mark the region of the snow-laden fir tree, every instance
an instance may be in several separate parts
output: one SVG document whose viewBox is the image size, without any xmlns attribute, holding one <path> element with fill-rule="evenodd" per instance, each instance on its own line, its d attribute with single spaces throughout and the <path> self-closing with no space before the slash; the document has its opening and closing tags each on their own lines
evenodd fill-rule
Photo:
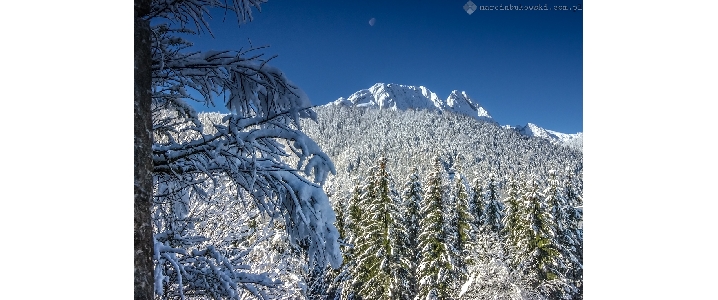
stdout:
<svg viewBox="0 0 718 300">
<path fill-rule="evenodd" d="M 347 258 L 347 252 L 350 248 L 348 242 L 350 233 L 347 224 L 349 218 L 347 213 L 350 200 L 346 195 L 342 194 L 338 195 L 335 195 L 336 199 L 334 203 L 334 208 L 337 218 L 336 226 L 339 232 L 339 239 L 343 258 L 342 265 L 339 269 L 325 268 L 325 274 L 327 286 L 326 295 L 327 300 L 340 299 L 341 291 L 343 284 L 348 279 Z M 331 197 L 332 195 L 327 194 Z"/>
<path fill-rule="evenodd" d="M 346 240 L 348 245 L 343 253 L 344 259 L 343 271 L 338 284 L 338 292 L 341 296 L 341 299 L 361 299 L 357 292 L 362 288 L 362 283 L 355 275 L 359 273 L 357 262 L 359 252 L 358 240 L 363 232 L 364 211 L 362 208 L 361 197 L 363 193 L 359 180 L 355 180 L 348 206 L 348 216 L 346 225 L 347 229 L 347 238 Z"/>
<path fill-rule="evenodd" d="M 462 286 L 460 292 L 462 299 L 522 299 L 522 291 L 521 286 L 514 274 L 510 264 L 511 260 L 504 238 L 507 227 L 503 226 L 503 220 L 497 217 L 507 218 L 508 214 L 504 214 L 498 200 L 498 187 L 493 174 L 490 174 L 487 188 L 483 189 L 478 179 L 474 180 L 474 186 L 476 202 L 481 203 L 487 198 L 488 205 L 482 214 L 484 223 L 480 225 L 472 246 L 470 255 L 472 263 L 468 270 L 468 279 Z M 516 189 L 508 194 L 513 197 L 518 200 Z M 500 227 L 496 225 L 497 220 L 502 222 Z M 518 201 L 514 201 L 514 205 L 518 206 Z"/>
<path fill-rule="evenodd" d="M 500 232 L 503 227 L 502 221 L 504 217 L 504 207 L 499 198 L 499 188 L 494 174 L 491 174 L 485 192 L 485 200 L 486 206 L 483 214 L 485 218 L 484 226 L 493 232 L 497 233 Z"/>
<path fill-rule="evenodd" d="M 478 232 L 478 229 L 484 225 L 486 219 L 484 213 L 485 206 L 483 194 L 484 194 L 482 185 L 481 181 L 477 176 L 472 182 L 472 192 L 470 200 L 469 210 L 473 219 L 472 223 L 475 231 Z"/>
<path fill-rule="evenodd" d="M 447 207 L 447 210 L 455 210 L 454 219 L 449 229 L 454 232 L 451 255 L 453 268 L 452 272 L 452 292 L 456 298 L 461 285 L 467 280 L 467 268 L 470 263 L 472 249 L 471 246 L 475 239 L 472 223 L 473 219 L 469 212 L 469 187 L 460 169 L 455 173 L 452 191 L 453 207 Z"/>
<path fill-rule="evenodd" d="M 525 192 L 521 195 L 526 211 L 524 214 L 527 233 L 523 234 L 527 239 L 525 242 L 521 243 L 518 253 L 515 253 L 517 259 L 522 262 L 522 270 L 528 281 L 535 287 L 539 286 L 557 278 L 560 254 L 557 248 L 554 229 L 555 225 L 551 210 L 545 201 L 545 197 L 540 190 L 539 184 L 536 179 L 531 178 L 528 183 Z"/>
<path fill-rule="evenodd" d="M 234 199 L 231 195 L 236 195 L 236 188 L 227 180 L 217 180 L 217 186 L 206 201 L 197 200 L 194 192 L 187 194 L 184 202 L 175 201 L 172 205 L 155 205 L 153 220 L 156 228 L 166 229 L 154 238 L 166 241 L 168 246 L 178 250 L 188 245 L 180 243 L 192 237 L 195 249 L 207 249 L 203 252 L 195 251 L 190 255 L 174 252 L 163 253 L 158 251 L 162 256 L 157 260 L 177 263 L 156 271 L 167 277 L 155 282 L 162 285 L 162 293 L 156 296 L 162 298 L 183 298 L 222 297 L 223 293 L 237 292 L 241 294 L 243 290 L 255 288 L 257 293 L 267 298 L 296 297 L 303 295 L 300 286 L 304 284 L 304 280 L 298 276 L 306 264 L 296 247 L 291 245 L 282 221 L 263 214 L 253 203 L 243 203 Z M 228 278 L 221 277 L 241 271 L 248 279 L 257 280 L 264 278 L 270 286 L 238 282 L 234 286 L 225 284 Z M 164 193 L 172 194 L 171 188 L 177 183 L 173 180 L 167 182 L 160 182 L 160 196 Z M 164 236 L 169 232 L 183 233 L 183 239 Z M 237 266 L 252 266 L 243 270 L 231 268 Z M 185 217 L 177 218 L 180 214 Z"/>
<path fill-rule="evenodd" d="M 463 284 L 459 292 L 460 299 L 522 299 L 521 294 L 521 285 L 516 279 L 508 263 L 510 259 L 504 248 L 500 235 L 495 232 L 488 230 L 484 230 L 476 238 L 472 247 L 470 255 L 472 264 L 468 266 L 467 275 L 467 280 Z"/>
<path fill-rule="evenodd" d="M 461 272 L 459 268 L 463 266 L 463 258 L 457 246 L 459 243 L 457 199 L 454 190 L 454 181 L 458 174 L 452 161 L 450 156 L 448 161 L 443 162 L 443 166 L 447 173 L 445 184 L 443 191 L 445 194 L 443 198 L 444 202 L 443 206 L 445 243 L 449 262 L 452 268 L 445 270 L 444 280 L 447 282 L 452 299 L 455 295 L 454 294 L 460 284 L 460 278 Z"/>
<path fill-rule="evenodd" d="M 404 218 L 403 219 L 406 236 L 406 241 L 402 248 L 401 254 L 406 261 L 407 268 L 405 270 L 404 278 L 400 279 L 406 286 L 404 290 L 400 293 L 402 298 L 412 300 L 416 295 L 418 286 L 417 269 L 420 255 L 419 246 L 420 223 L 422 218 L 420 212 L 420 206 L 422 202 L 422 185 L 418 173 L 418 169 L 414 167 L 405 184 L 402 194 Z"/>
<path fill-rule="evenodd" d="M 393 189 L 392 180 L 386 168 L 387 160 L 382 156 L 374 167 L 370 168 L 368 182 L 364 187 L 361 202 L 364 206 L 363 210 L 366 214 L 361 226 L 363 231 L 358 235 L 356 243 L 357 254 L 356 261 L 356 273 L 351 275 L 361 282 L 361 288 L 356 292 L 364 299 L 398 299 L 400 287 L 404 282 L 399 282 L 398 270 L 407 268 L 400 256 L 400 246 L 404 234 L 401 227 L 399 211 L 397 204 L 399 196 Z"/>
<path fill-rule="evenodd" d="M 346 223 L 348 218 L 346 212 L 348 208 L 349 199 L 342 195 L 335 195 L 335 201 L 333 205 L 334 210 L 336 215 L 336 219 L 335 226 L 337 228 L 339 235 L 339 240 L 343 243 L 345 243 L 347 238 L 347 225 Z M 328 195 L 330 198 L 334 195 Z"/>
<path fill-rule="evenodd" d="M 548 171 L 548 175 L 547 184 L 543 192 L 545 196 L 545 202 L 548 207 L 553 218 L 555 241 L 555 246 L 560 256 L 557 263 L 553 288 L 550 292 L 550 297 L 556 299 L 574 299 L 578 293 L 578 289 L 575 285 L 574 281 L 566 277 L 569 272 L 575 267 L 580 267 L 579 261 L 575 254 L 578 242 L 574 229 L 576 225 L 571 223 L 569 215 L 573 213 L 574 207 L 570 206 L 565 196 L 564 189 L 556 171 L 552 169 Z"/>
<path fill-rule="evenodd" d="M 136 108 L 146 106 L 152 110 L 135 110 L 141 114 L 151 114 L 153 145 L 136 145 L 136 149 L 151 149 L 152 163 L 152 204 L 153 220 L 136 229 L 136 237 L 144 236 L 141 231 L 151 226 L 154 231 L 153 241 L 143 240 L 137 243 L 152 243 L 150 252 L 143 250 L 137 253 L 151 254 L 154 265 L 154 294 L 170 298 L 214 298 L 237 299 L 249 297 L 266 298 L 282 283 L 270 273 L 245 268 L 245 258 L 252 251 L 238 251 L 230 241 L 235 228 L 242 228 L 244 219 L 238 218 L 223 231 L 213 229 L 208 237 L 205 216 L 220 219 L 225 212 L 216 209 L 215 202 L 229 201 L 251 207 L 264 216 L 257 229 L 280 222 L 291 247 L 303 246 L 308 265 L 340 267 L 341 263 L 334 212 L 321 186 L 329 173 L 336 173 L 331 160 L 313 141 L 302 132 L 299 119 L 316 117 L 306 94 L 287 79 L 281 71 L 268 65 L 266 59 L 254 49 L 235 51 L 190 51 L 191 43 L 180 36 L 209 29 L 206 20 L 209 12 L 216 8 L 234 12 L 242 23 L 251 19 L 251 9 L 258 6 L 266 0 L 189 0 L 179 1 L 155 0 L 136 19 L 136 24 L 153 25 L 144 39 L 136 41 L 135 45 L 149 47 L 151 80 L 151 104 L 137 99 Z M 210 123 L 204 122 L 187 104 L 188 100 L 213 105 L 218 96 L 224 98 L 230 114 Z M 220 188 L 233 193 L 220 201 L 212 194 Z M 287 163 L 286 157 L 294 157 L 298 163 L 291 165 Z M 143 70 L 143 63 L 138 63 L 135 68 Z M 145 274 L 136 274 L 136 278 L 144 278 Z"/>
<path fill-rule="evenodd" d="M 510 177 L 507 182 L 506 187 L 507 187 L 504 200 L 505 206 L 505 211 L 502 234 L 507 251 L 511 259 L 509 263 L 513 270 L 517 269 L 520 262 L 519 257 L 521 257 L 520 252 L 525 250 L 525 244 L 528 239 L 528 229 L 524 214 L 527 212 L 522 201 L 520 186 L 516 178 Z"/>
<path fill-rule="evenodd" d="M 446 239 L 446 224 L 444 219 L 445 185 L 443 167 L 438 157 L 434 157 L 431 173 L 426 178 L 421 208 L 421 231 L 419 237 L 419 248 L 421 252 L 421 260 L 418 267 L 419 286 L 416 300 L 433 299 L 450 299 L 452 295 L 450 288 L 450 284 L 447 280 L 448 274 L 452 267 L 450 261 Z"/>
<path fill-rule="evenodd" d="M 563 197 L 565 201 L 563 214 L 566 218 L 562 222 L 565 226 L 560 235 L 559 243 L 565 246 L 561 247 L 569 251 L 565 255 L 568 259 L 567 271 L 565 274 L 566 278 L 576 287 L 576 292 L 573 299 L 582 299 L 583 293 L 583 240 L 582 217 L 582 197 L 574 176 L 570 171 L 563 182 L 564 192 Z"/>
</svg>

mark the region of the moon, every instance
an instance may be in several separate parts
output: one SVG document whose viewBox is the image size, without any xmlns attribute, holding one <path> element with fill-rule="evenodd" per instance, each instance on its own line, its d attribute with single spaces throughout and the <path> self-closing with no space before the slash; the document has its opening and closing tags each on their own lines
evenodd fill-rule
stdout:
<svg viewBox="0 0 718 300">
<path fill-rule="evenodd" d="M 375 18 L 371 18 L 369 21 L 369 25 L 372 26 L 375 24 L 376 20 Z"/>
</svg>

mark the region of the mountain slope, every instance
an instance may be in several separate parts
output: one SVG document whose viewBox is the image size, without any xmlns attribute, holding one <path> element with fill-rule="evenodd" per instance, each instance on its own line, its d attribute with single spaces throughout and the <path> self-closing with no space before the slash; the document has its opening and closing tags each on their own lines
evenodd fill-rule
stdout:
<svg viewBox="0 0 718 300">
<path fill-rule="evenodd" d="M 329 106 L 342 106 L 396 110 L 426 110 L 440 113 L 447 112 L 469 116 L 477 120 L 482 121 L 497 123 L 490 115 L 477 101 L 470 98 L 466 92 L 452 91 L 445 101 L 441 99 L 427 88 L 422 86 L 412 86 L 396 84 L 377 83 L 368 89 L 363 89 L 354 93 L 347 98 L 342 97 L 326 105 Z M 514 129 L 523 135 L 530 137 L 537 137 L 546 139 L 555 144 L 565 145 L 582 151 L 583 133 L 570 134 L 562 133 L 542 128 L 532 123 L 523 126 L 503 126 L 507 128 Z"/>
<path fill-rule="evenodd" d="M 533 123 L 528 123 L 524 126 L 505 126 L 505 128 L 513 129 L 526 136 L 543 138 L 549 140 L 551 143 L 563 145 L 582 151 L 583 139 L 583 133 L 581 132 L 573 134 L 567 134 L 545 129 Z"/>
<path fill-rule="evenodd" d="M 543 138 L 527 137 L 512 129 L 503 128 L 492 122 L 477 122 L 474 118 L 449 112 L 440 114 L 425 110 L 364 109 L 342 105 L 330 105 L 316 108 L 317 121 L 303 120 L 302 128 L 330 157 L 336 166 L 337 174 L 329 177 L 328 184 L 337 192 L 347 193 L 354 179 L 363 177 L 367 169 L 380 155 L 387 158 L 387 167 L 396 179 L 404 180 L 413 167 L 417 167 L 421 176 L 426 175 L 435 154 L 441 158 L 447 171 L 460 170 L 471 177 L 484 179 L 489 173 L 500 177 L 521 174 L 544 174 L 548 169 L 563 170 L 569 169 L 578 174 L 582 168 L 582 152 L 575 149 L 554 144 Z"/>
</svg>

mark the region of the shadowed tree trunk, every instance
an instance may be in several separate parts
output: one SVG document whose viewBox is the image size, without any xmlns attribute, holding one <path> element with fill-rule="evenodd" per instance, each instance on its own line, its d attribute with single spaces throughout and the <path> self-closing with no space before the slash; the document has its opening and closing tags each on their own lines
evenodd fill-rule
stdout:
<svg viewBox="0 0 718 300">
<path fill-rule="evenodd" d="M 151 210 L 152 192 L 152 167 L 151 116 L 151 49 L 149 21 L 143 20 L 142 17 L 149 14 L 150 0 L 135 0 L 134 13 L 134 299 L 153 300 L 153 279 Z"/>
</svg>

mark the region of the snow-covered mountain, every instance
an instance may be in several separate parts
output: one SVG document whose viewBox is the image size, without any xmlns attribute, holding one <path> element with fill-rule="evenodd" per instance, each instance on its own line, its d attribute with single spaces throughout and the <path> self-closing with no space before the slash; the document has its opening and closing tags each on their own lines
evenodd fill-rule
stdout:
<svg viewBox="0 0 718 300">
<path fill-rule="evenodd" d="M 582 150 L 583 138 L 583 133 L 581 132 L 573 134 L 568 134 L 550 130 L 542 128 L 535 124 L 531 123 L 528 123 L 524 126 L 503 126 L 506 128 L 518 131 L 520 134 L 531 137 L 538 137 L 546 139 L 555 144 L 562 144 L 577 149 Z"/>
<path fill-rule="evenodd" d="M 377 83 L 371 87 L 358 91 L 347 98 L 342 97 L 326 105 L 339 105 L 396 110 L 424 110 L 442 112 L 446 111 L 458 114 L 470 116 L 477 120 L 493 122 L 498 124 L 490 115 L 477 101 L 470 98 L 466 92 L 452 91 L 446 100 L 441 99 L 427 88 L 422 86 L 412 86 L 396 84 Z M 583 133 L 567 134 L 542 128 L 532 123 L 523 126 L 513 126 L 505 125 L 504 128 L 516 130 L 526 136 L 544 138 L 556 144 L 561 144 L 582 150 Z"/>
<path fill-rule="evenodd" d="M 495 122 L 486 110 L 468 96 L 466 92 L 453 90 L 446 100 L 441 99 L 427 88 L 422 86 L 411 86 L 396 84 L 377 83 L 368 89 L 364 89 L 356 92 L 347 98 L 342 97 L 327 105 L 345 105 L 350 106 L 397 110 L 405 110 L 409 109 L 418 110 L 425 110 L 442 112 L 446 111 L 464 115 L 470 116 L 478 120 Z"/>
<path fill-rule="evenodd" d="M 439 114 L 429 110 L 366 109 L 343 105 L 328 105 L 315 108 L 317 120 L 303 119 L 301 127 L 334 162 L 338 174 L 329 178 L 327 184 L 348 193 L 357 176 L 363 176 L 381 155 L 388 160 L 387 166 L 397 178 L 406 178 L 416 166 L 423 177 L 429 174 L 435 155 L 442 158 L 446 174 L 452 174 L 452 170 L 463 170 L 472 176 L 535 174 L 549 170 L 565 170 L 570 167 L 573 173 L 582 170 L 582 152 L 541 138 L 526 137 L 516 130 L 504 128 L 493 122 L 479 122 L 468 116 L 450 113 Z M 289 161 L 292 166 L 297 161 Z"/>
</svg>

